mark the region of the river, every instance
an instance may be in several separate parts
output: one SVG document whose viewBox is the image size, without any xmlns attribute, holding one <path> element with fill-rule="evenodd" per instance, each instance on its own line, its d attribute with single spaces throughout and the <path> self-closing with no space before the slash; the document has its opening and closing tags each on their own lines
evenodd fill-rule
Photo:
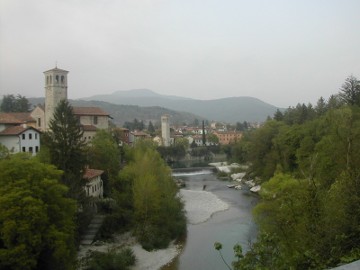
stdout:
<svg viewBox="0 0 360 270">
<path fill-rule="evenodd" d="M 247 250 L 249 241 L 254 241 L 256 237 L 256 227 L 253 221 L 251 211 L 258 201 L 257 197 L 247 190 L 240 190 L 232 189 L 227 187 L 228 182 L 217 179 L 216 175 L 210 170 L 203 169 L 199 171 L 178 171 L 173 173 L 174 177 L 183 179 L 186 184 L 185 190 L 196 191 L 198 192 L 188 192 L 186 196 L 198 196 L 202 194 L 207 195 L 215 194 L 220 201 L 216 202 L 221 209 L 221 203 L 227 203 L 227 209 L 214 213 L 205 221 L 198 223 L 199 222 L 188 223 L 187 230 L 188 230 L 187 237 L 181 254 L 174 260 L 172 264 L 164 269 L 181 270 L 190 270 L 194 269 L 201 270 L 215 270 L 228 269 L 222 261 L 220 256 L 214 248 L 214 242 L 221 242 L 223 245 L 222 254 L 229 265 L 234 259 L 233 246 L 239 242 L 245 251 Z M 206 195 L 203 199 L 199 198 L 200 207 L 214 207 L 214 205 L 206 205 Z"/>
</svg>

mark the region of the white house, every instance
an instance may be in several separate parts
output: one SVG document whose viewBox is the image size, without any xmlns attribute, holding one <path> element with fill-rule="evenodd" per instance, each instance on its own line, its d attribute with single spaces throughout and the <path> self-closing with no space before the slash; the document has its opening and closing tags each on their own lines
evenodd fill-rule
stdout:
<svg viewBox="0 0 360 270">
<path fill-rule="evenodd" d="M 86 194 L 88 197 L 101 198 L 103 197 L 103 180 L 101 179 L 101 175 L 102 175 L 104 171 L 100 170 L 86 168 L 83 177 L 86 183 L 85 183 L 84 187 Z"/>
<path fill-rule="evenodd" d="M 24 124 L 23 125 L 13 126 L 8 127 L 0 132 L 0 143 L 6 147 L 12 152 L 15 153 L 24 152 L 28 152 L 35 156 L 40 149 L 40 131 L 32 127 L 28 126 Z"/>
</svg>

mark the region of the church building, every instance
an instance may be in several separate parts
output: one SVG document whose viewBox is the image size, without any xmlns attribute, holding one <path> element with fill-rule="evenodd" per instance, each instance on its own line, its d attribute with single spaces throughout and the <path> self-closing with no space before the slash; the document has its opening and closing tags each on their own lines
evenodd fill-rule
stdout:
<svg viewBox="0 0 360 270">
<path fill-rule="evenodd" d="M 44 72 L 45 78 L 45 104 L 36 106 L 31 112 L 25 113 L 0 113 L 0 143 L 8 148 L 11 152 L 29 152 L 35 155 L 40 149 L 40 133 L 49 130 L 49 124 L 54 114 L 56 108 L 61 100 L 67 100 L 68 96 L 68 80 L 67 76 L 69 72 L 56 67 Z M 109 121 L 110 115 L 99 107 L 73 107 L 73 113 L 78 119 L 84 132 L 83 137 L 86 142 L 90 142 L 98 129 L 109 130 Z"/>
<path fill-rule="evenodd" d="M 69 72 L 55 67 L 55 68 L 44 72 L 45 78 L 45 106 L 39 105 L 31 112 L 31 116 L 36 120 L 36 128 L 42 131 L 45 131 L 49 129 L 49 124 L 57 107 L 61 100 L 67 100 L 68 94 L 68 80 L 67 76 Z M 84 132 L 84 139 L 90 142 L 98 129 L 109 129 L 109 118 L 111 118 L 109 114 L 98 107 L 73 107 L 73 113 L 79 120 Z"/>
</svg>

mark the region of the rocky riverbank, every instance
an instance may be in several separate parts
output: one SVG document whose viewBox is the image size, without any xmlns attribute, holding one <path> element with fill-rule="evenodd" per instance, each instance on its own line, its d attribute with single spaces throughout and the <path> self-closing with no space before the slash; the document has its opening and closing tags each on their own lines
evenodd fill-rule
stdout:
<svg viewBox="0 0 360 270">
<path fill-rule="evenodd" d="M 156 270 L 169 263 L 181 252 L 181 246 L 172 243 L 167 249 L 158 250 L 149 252 L 143 249 L 136 241 L 134 237 L 133 238 L 130 233 L 118 235 L 114 235 L 114 240 L 110 242 L 97 242 L 92 245 L 86 246 L 81 246 L 78 255 L 79 262 L 84 262 L 86 257 L 90 255 L 94 251 L 106 252 L 114 250 L 119 250 L 126 247 L 131 248 L 136 258 L 136 265 L 131 269 L 136 270 Z M 193 224 L 197 224 L 206 221 L 216 212 L 227 210 L 229 206 L 215 195 L 213 193 L 204 191 L 180 190 L 179 194 L 184 201 L 186 214 L 188 219 L 188 223 Z"/>
</svg>

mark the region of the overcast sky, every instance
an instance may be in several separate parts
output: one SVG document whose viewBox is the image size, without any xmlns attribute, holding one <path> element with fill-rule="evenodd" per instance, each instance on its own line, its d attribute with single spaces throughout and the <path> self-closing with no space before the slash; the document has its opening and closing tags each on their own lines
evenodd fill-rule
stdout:
<svg viewBox="0 0 360 270">
<path fill-rule="evenodd" d="M 327 98 L 332 94 L 336 94 L 348 75 L 352 74 L 360 79 L 360 0 L 179 0 L 0 0 L 0 94 L 20 94 L 30 98 L 44 96 L 44 77 L 43 72 L 57 66 L 70 72 L 68 76 L 68 96 L 72 99 L 123 90 L 147 88 L 161 94 L 174 95 L 202 99 L 211 99 L 236 96 L 252 96 L 279 107 L 295 106 L 298 102 L 315 104 L 320 96 Z"/>
</svg>

